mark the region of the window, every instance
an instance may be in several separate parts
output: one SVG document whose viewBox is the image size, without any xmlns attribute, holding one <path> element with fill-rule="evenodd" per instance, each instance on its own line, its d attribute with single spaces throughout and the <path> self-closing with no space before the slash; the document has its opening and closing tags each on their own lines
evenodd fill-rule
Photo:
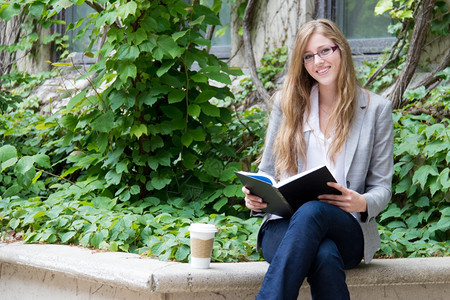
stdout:
<svg viewBox="0 0 450 300">
<path fill-rule="evenodd" d="M 231 49 L 231 33 L 230 29 L 231 17 L 231 0 L 222 0 L 222 7 L 219 16 L 222 25 L 215 28 L 214 34 L 212 40 L 211 53 L 215 54 L 218 58 L 223 59 L 227 59 L 230 57 Z M 212 0 L 208 0 L 207 2 L 212 2 Z"/>
<path fill-rule="evenodd" d="M 377 57 L 385 48 L 391 45 L 394 39 L 388 32 L 388 27 L 392 21 L 390 17 L 386 15 L 378 16 L 374 16 L 374 8 L 379 0 L 317 0 L 316 7 L 315 18 L 327 18 L 336 22 L 348 40 L 352 49 L 356 63 L 369 59 Z"/>
<path fill-rule="evenodd" d="M 82 52 L 86 50 L 91 42 L 90 36 L 90 32 L 86 32 L 81 39 L 75 39 L 76 36 L 81 29 L 77 28 L 76 29 L 67 31 L 69 38 L 69 52 Z M 66 10 L 65 17 L 66 24 L 72 23 L 76 24 L 79 20 L 87 16 L 92 13 L 96 11 L 85 3 L 81 5 L 73 5 Z M 96 50 L 95 44 L 92 49 Z"/>
</svg>

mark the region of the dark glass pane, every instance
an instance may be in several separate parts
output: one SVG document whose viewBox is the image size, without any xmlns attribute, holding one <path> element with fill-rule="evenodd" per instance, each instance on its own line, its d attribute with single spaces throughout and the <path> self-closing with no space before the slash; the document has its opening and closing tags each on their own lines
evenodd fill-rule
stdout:
<svg viewBox="0 0 450 300">
<path fill-rule="evenodd" d="M 90 35 L 90 30 L 84 33 L 84 35 L 79 39 L 75 38 L 80 30 L 80 27 L 76 28 L 78 29 L 66 31 L 69 37 L 69 52 L 83 52 L 87 49 L 91 42 Z M 72 23 L 76 24 L 80 19 L 87 17 L 90 13 L 94 13 L 96 11 L 90 7 L 86 4 L 81 5 L 74 5 L 66 10 L 66 24 Z M 94 44 L 94 50 L 98 50 Z"/>
<path fill-rule="evenodd" d="M 379 0 L 338 0 L 336 4 L 336 21 L 343 32 L 348 39 L 375 38 L 391 37 L 387 30 L 388 26 L 392 21 L 388 14 L 377 16 L 374 15 L 374 9 L 378 1 Z"/>
<path fill-rule="evenodd" d="M 216 26 L 213 37 L 211 41 L 211 46 L 230 46 L 231 44 L 230 22 L 231 16 L 231 4 L 232 0 L 222 0 L 222 6 L 219 14 L 219 18 L 221 22 L 221 26 Z M 206 6 L 211 7 L 214 1 L 212 0 L 204 0 L 200 2 Z"/>
</svg>

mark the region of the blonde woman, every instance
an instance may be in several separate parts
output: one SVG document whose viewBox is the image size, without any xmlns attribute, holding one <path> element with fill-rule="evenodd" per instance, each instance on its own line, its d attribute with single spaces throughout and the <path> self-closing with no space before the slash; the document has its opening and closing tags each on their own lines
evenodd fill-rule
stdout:
<svg viewBox="0 0 450 300">
<path fill-rule="evenodd" d="M 349 299 L 350 295 L 345 280 L 345 270 L 356 267 L 363 259 L 368 264 L 381 244 L 375 219 L 390 200 L 393 168 L 393 128 L 391 102 L 360 87 L 357 81 L 349 45 L 339 28 L 329 20 L 316 20 L 307 23 L 300 28 L 293 51 L 287 76 L 282 91 L 275 95 L 259 171 L 281 179 L 323 164 L 327 165 L 338 183 L 327 183 L 338 190 L 342 195 L 322 195 L 300 207 L 290 219 L 260 212 L 266 207 L 264 199 L 252 194 L 243 186 L 246 205 L 254 215 L 265 215 L 258 236 L 258 245 L 264 257 L 270 264 L 257 299 L 297 299 L 299 288 L 306 277 L 310 286 L 313 299 Z"/>
</svg>

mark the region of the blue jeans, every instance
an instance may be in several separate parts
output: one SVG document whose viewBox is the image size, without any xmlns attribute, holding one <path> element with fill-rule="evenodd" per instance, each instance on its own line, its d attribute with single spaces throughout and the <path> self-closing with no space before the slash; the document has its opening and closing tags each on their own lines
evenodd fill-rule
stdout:
<svg viewBox="0 0 450 300">
<path fill-rule="evenodd" d="M 284 300 L 297 299 L 300 287 L 306 277 L 311 288 L 312 299 L 350 299 L 349 292 L 345 280 L 345 269 L 355 268 L 362 260 L 364 243 L 362 232 L 357 220 L 350 214 L 335 206 L 318 201 L 310 201 L 300 207 L 290 219 L 272 220 L 266 223 L 262 229 L 262 237 L 261 244 L 263 256 L 270 264 L 259 293 L 256 299 Z"/>
</svg>

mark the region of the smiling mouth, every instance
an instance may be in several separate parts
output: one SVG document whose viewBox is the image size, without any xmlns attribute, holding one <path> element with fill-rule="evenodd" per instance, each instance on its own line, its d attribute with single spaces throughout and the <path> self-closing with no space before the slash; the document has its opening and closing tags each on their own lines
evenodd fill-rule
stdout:
<svg viewBox="0 0 450 300">
<path fill-rule="evenodd" d="M 330 70 L 330 67 L 329 67 L 316 71 L 319 75 L 322 75 L 326 73 Z"/>
</svg>

